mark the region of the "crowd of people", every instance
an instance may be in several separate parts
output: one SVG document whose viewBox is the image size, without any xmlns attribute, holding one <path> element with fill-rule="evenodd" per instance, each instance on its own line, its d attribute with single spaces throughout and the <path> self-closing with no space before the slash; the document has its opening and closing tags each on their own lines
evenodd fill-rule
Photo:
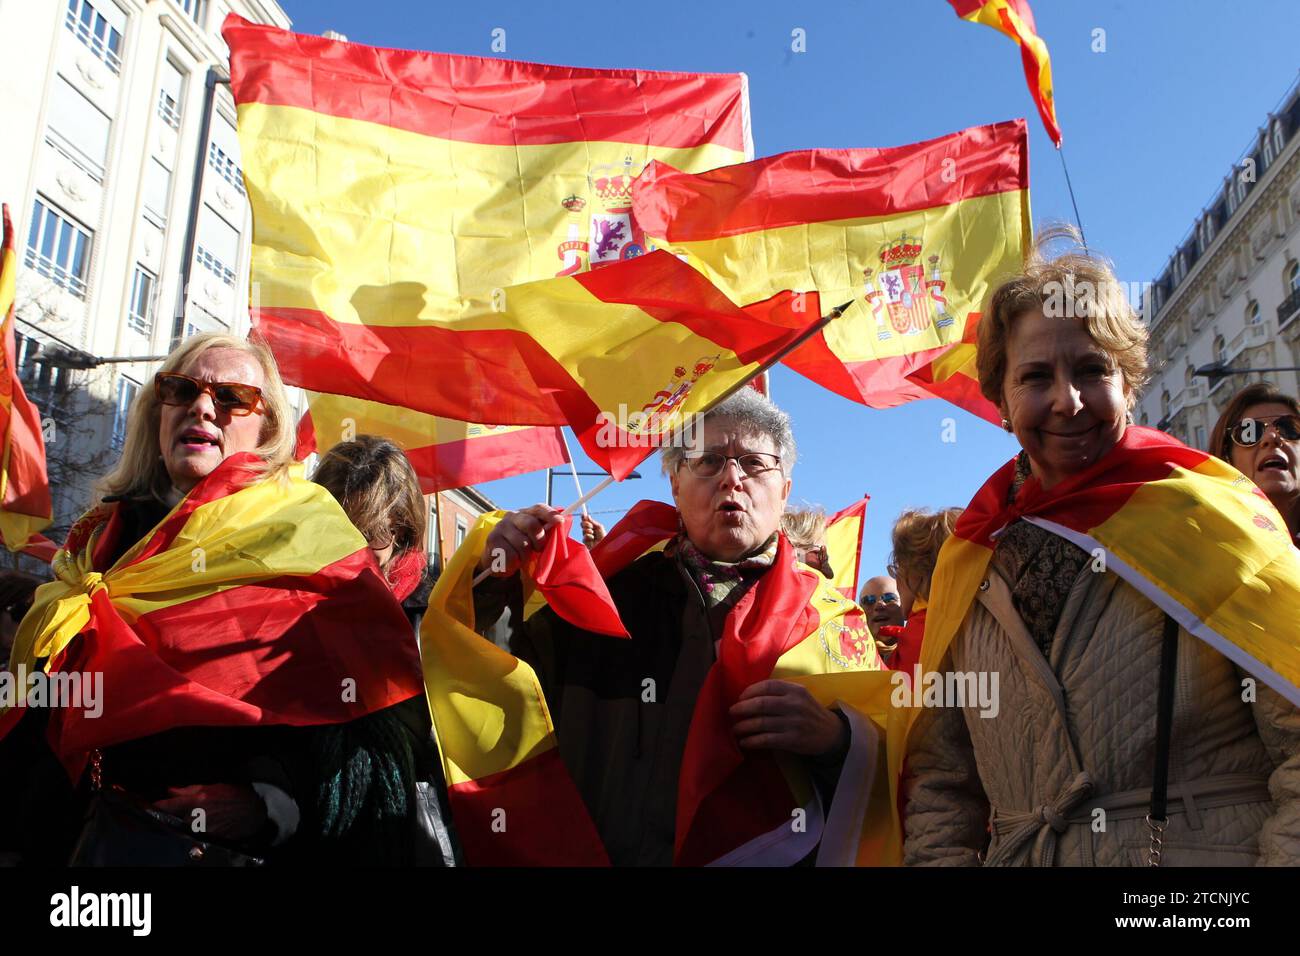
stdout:
<svg viewBox="0 0 1300 956">
<path fill-rule="evenodd" d="M 856 798 L 863 766 L 852 706 L 812 692 L 819 674 L 935 671 L 998 674 L 998 715 L 981 718 L 976 703 L 922 709 L 910 731 L 897 789 L 906 865 L 1294 864 L 1300 862 L 1300 712 L 1267 681 L 1243 693 L 1251 674 L 1202 637 L 1198 620 L 1172 618 L 1154 597 L 1040 515 L 1065 494 L 1079 510 L 1103 506 L 1113 492 L 1110 467 L 1182 450 L 1174 439 L 1133 425 L 1130 412 L 1147 379 L 1146 333 L 1105 262 L 1078 251 L 1050 259 L 1040 254 L 992 293 L 978 331 L 979 385 L 1023 450 L 965 509 L 907 510 L 893 524 L 890 566 L 864 583 L 841 641 L 815 656 L 786 653 L 819 633 L 826 619 L 804 612 L 831 568 L 824 512 L 789 508 L 797 454 L 791 418 L 762 395 L 745 389 L 705 414 L 700 444 L 661 451 L 679 526 L 671 540 L 628 563 L 606 582 L 631 641 L 604 640 L 548 608 L 527 615 L 519 570 L 562 517 L 544 504 L 509 513 L 490 532 L 473 595 L 475 629 L 537 672 L 554 724 L 559 753 L 613 864 L 672 865 L 718 841 L 682 816 L 682 801 L 698 780 L 699 701 L 708 694 L 726 699 L 730 739 L 712 742 L 740 762 L 765 754 L 817 810 L 822 826 L 803 838 L 721 860 L 795 864 L 846 860 L 835 809 Z M 463 861 L 434 729 L 424 700 L 416 636 L 432 577 L 424 561 L 425 507 L 413 469 L 393 442 L 367 435 L 326 450 L 310 483 L 295 472 L 289 402 L 269 351 L 231 336 L 199 335 L 182 342 L 132 407 L 124 453 L 54 563 L 51 585 L 17 573 L 0 576 L 0 632 L 11 664 L 57 672 L 107 660 L 112 708 L 100 733 L 36 707 L 0 719 L 0 859 L 20 865 L 153 863 L 458 865 Z M 1249 385 L 1226 403 L 1209 450 L 1259 490 L 1291 547 L 1281 561 L 1300 562 L 1300 401 L 1267 384 Z M 199 600 L 176 583 L 146 593 L 131 573 L 171 558 L 190 566 L 197 542 L 277 513 L 283 498 L 298 509 L 266 527 L 280 557 L 215 581 Z M 1097 291 L 1072 318 L 1045 314 L 1049 292 L 1067 283 Z M 375 675 L 351 701 L 345 684 L 361 660 Z M 345 704 L 310 697 L 343 675 Z M 965 542 L 984 536 L 992 556 L 977 567 Z M 585 516 L 583 542 L 597 548 L 607 529 Z M 341 557 L 311 562 L 327 540 Z M 1294 607 L 1300 594 L 1268 597 Z"/>
</svg>

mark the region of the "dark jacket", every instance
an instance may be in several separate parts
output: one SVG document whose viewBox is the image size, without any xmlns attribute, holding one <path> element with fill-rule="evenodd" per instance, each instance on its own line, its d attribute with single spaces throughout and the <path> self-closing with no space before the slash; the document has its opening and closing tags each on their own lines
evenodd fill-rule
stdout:
<svg viewBox="0 0 1300 956">
<path fill-rule="evenodd" d="M 711 627 L 701 591 L 678 560 L 658 552 L 645 555 L 611 578 L 608 587 L 632 640 L 615 638 L 580 630 L 545 608 L 521 623 L 522 591 L 518 578 L 488 579 L 475 589 L 475 615 L 483 634 L 533 667 L 541 683 L 556 730 L 560 754 L 585 803 L 613 864 L 665 866 L 673 863 L 679 770 L 698 694 L 715 659 L 715 643 L 723 631 Z M 842 752 L 809 764 L 816 784 L 828 801 L 843 758 Z"/>
</svg>

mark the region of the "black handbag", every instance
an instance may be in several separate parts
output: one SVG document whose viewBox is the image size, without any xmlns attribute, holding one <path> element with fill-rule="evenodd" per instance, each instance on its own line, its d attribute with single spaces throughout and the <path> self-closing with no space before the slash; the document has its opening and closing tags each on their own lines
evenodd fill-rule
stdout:
<svg viewBox="0 0 1300 956">
<path fill-rule="evenodd" d="M 99 777 L 99 756 L 96 752 L 92 765 L 92 792 L 84 823 L 68 863 L 71 867 L 134 866 L 224 867 L 255 867 L 264 865 L 265 860 L 213 841 L 201 839 L 187 827 L 182 819 L 155 808 L 117 786 L 102 787 Z"/>
</svg>

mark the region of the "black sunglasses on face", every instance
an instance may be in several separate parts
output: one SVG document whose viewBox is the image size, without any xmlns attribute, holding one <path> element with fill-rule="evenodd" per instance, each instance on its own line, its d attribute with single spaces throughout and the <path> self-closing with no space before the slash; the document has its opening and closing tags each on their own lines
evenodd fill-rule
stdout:
<svg viewBox="0 0 1300 956">
<path fill-rule="evenodd" d="M 235 416 L 245 416 L 257 411 L 262 407 L 262 394 L 259 388 L 247 384 L 226 382 L 207 383 L 179 373 L 158 373 L 155 378 L 155 390 L 158 401 L 163 405 L 184 406 L 192 404 L 200 395 L 206 393 L 211 396 L 215 405 Z"/>
<path fill-rule="evenodd" d="M 1300 440 L 1300 417 L 1289 414 L 1272 419 L 1254 418 L 1244 418 L 1229 429 L 1229 436 L 1233 442 L 1242 447 L 1252 447 L 1264 438 L 1269 426 L 1273 426 L 1282 440 L 1293 441 Z"/>
</svg>

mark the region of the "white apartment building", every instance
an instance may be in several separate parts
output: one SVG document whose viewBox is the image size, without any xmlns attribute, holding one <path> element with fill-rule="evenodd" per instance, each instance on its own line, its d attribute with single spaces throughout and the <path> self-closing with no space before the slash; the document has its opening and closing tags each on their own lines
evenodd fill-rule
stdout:
<svg viewBox="0 0 1300 956">
<path fill-rule="evenodd" d="M 1259 130 L 1146 294 L 1144 313 L 1150 322 L 1153 377 L 1137 408 L 1137 423 L 1155 425 L 1196 448 L 1206 449 L 1213 426 L 1230 397 L 1244 385 L 1261 380 L 1271 381 L 1290 394 L 1300 394 L 1300 372 L 1259 370 L 1300 367 L 1300 81 L 1294 82 Z M 1242 372 L 1215 379 L 1193 374 L 1213 362 Z"/>
<path fill-rule="evenodd" d="M 289 18 L 273 0 L 0 0 L 0 101 L 5 104 L 0 169 L 0 199 L 10 206 L 19 265 L 16 332 L 18 365 L 25 387 L 45 417 L 57 536 L 89 501 L 89 483 L 112 463 L 123 440 L 126 408 L 140 388 L 149 386 L 158 362 L 111 362 L 74 370 L 40 361 L 38 349 L 56 347 L 99 358 L 164 356 L 181 337 L 199 331 L 248 332 L 247 295 L 251 223 L 241 175 L 235 110 L 228 83 L 228 51 L 218 32 L 230 10 L 250 20 L 288 28 Z"/>
</svg>

